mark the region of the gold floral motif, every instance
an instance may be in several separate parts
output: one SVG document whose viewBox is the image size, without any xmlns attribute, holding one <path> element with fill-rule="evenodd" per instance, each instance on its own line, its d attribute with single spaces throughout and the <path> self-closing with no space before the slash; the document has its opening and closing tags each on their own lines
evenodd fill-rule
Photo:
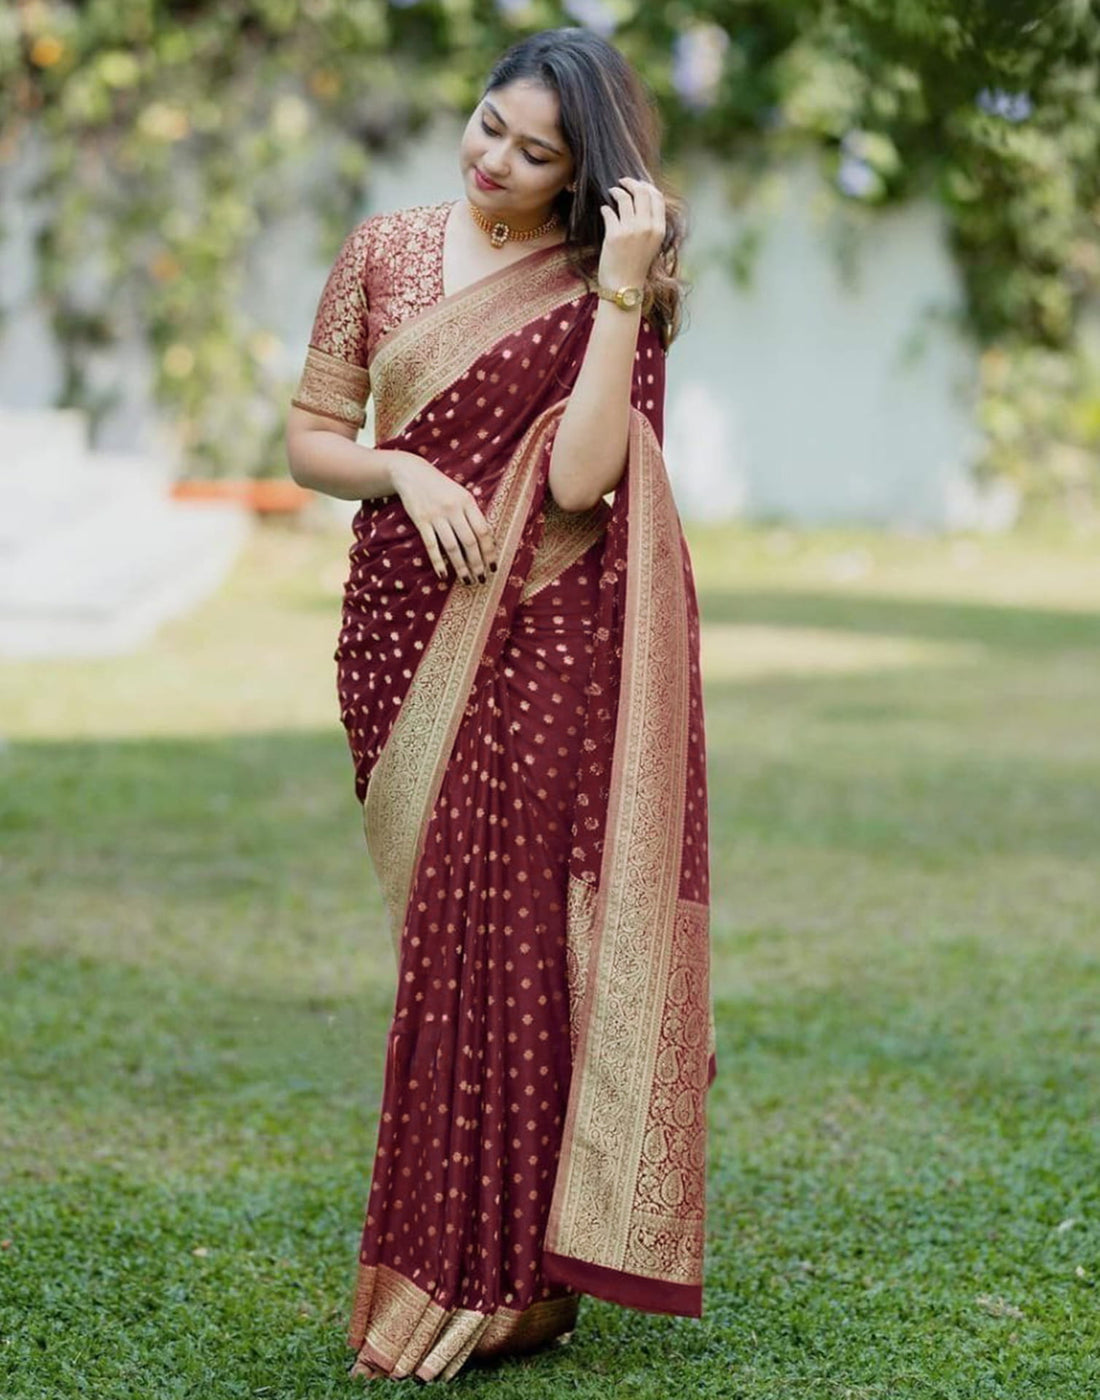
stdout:
<svg viewBox="0 0 1100 1400">
<path fill-rule="evenodd" d="M 411 207 L 372 216 L 369 256 L 365 264 L 364 281 L 370 306 L 368 349 L 371 354 L 382 337 L 406 320 L 441 300 L 444 295 L 442 276 L 443 245 L 446 226 L 452 203 L 446 201 L 432 205 Z"/>
<path fill-rule="evenodd" d="M 570 874 L 567 889 L 567 909 L 566 974 L 570 1007 L 570 1037 L 572 1059 L 576 1059 L 580 1028 L 580 1014 L 584 999 L 589 951 L 595 907 L 596 890 L 586 882 Z"/>
<path fill-rule="evenodd" d="M 444 1308 L 424 1290 L 390 1267 L 360 1265 L 347 1342 L 357 1350 L 358 1360 L 379 1367 L 395 1380 L 413 1375 L 425 1381 L 452 1379 L 471 1356 L 482 1357 L 528 1351 L 569 1333 L 576 1324 L 579 1299 L 575 1293 L 536 1302 L 525 1309 L 498 1308 L 494 1313 L 482 1313 L 468 1308 Z"/>
</svg>

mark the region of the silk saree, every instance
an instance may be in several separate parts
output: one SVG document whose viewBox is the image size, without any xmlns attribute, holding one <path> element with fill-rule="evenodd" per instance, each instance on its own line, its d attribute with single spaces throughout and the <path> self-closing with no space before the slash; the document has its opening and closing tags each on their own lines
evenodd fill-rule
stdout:
<svg viewBox="0 0 1100 1400">
<path fill-rule="evenodd" d="M 366 500 L 356 516 L 336 659 L 338 691 L 370 853 L 390 915 L 398 973 L 378 1132 L 348 1336 L 357 1367 L 428 1380 L 452 1378 L 470 1359 L 533 1349 L 569 1337 L 582 1293 L 648 1311 L 700 1316 L 705 1223 L 706 1091 L 716 1071 L 709 982 L 706 796 L 697 610 L 691 566 L 660 453 L 665 351 L 645 320 L 636 347 L 627 469 L 612 501 L 572 514 L 557 508 L 546 486 L 554 433 L 582 360 L 597 302 L 561 247 L 543 248 L 449 296 L 441 287 L 445 205 L 368 219 L 347 238 L 325 287 L 295 401 L 303 407 L 360 426 L 368 392 L 374 399 L 376 445 L 417 453 L 467 486 L 487 516 L 499 548 L 499 568 L 481 584 L 439 580 L 397 496 Z"/>
</svg>

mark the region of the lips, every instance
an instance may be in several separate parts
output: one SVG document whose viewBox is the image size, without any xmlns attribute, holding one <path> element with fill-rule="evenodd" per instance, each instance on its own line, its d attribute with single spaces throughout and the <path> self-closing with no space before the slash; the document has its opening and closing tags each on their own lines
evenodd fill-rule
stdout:
<svg viewBox="0 0 1100 1400">
<path fill-rule="evenodd" d="M 481 189 L 486 191 L 499 190 L 504 187 L 483 174 L 479 168 L 474 168 L 475 181 Z"/>
</svg>

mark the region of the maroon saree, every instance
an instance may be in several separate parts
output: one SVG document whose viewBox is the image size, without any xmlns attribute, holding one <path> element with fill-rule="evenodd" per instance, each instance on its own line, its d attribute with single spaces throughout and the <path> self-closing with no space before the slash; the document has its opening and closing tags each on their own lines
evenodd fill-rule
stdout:
<svg viewBox="0 0 1100 1400">
<path fill-rule="evenodd" d="M 365 501 L 356 518 L 337 657 L 339 695 L 371 852 L 391 916 L 399 972 L 378 1135 L 348 1339 L 358 1358 L 396 1377 L 452 1378 L 469 1358 L 538 1347 L 572 1330 L 581 1292 L 649 1311 L 699 1316 L 702 1304 L 707 1088 L 715 1072 L 708 970 L 706 795 L 696 602 L 686 547 L 660 455 L 664 352 L 647 322 L 639 330 L 627 470 L 610 506 L 566 514 L 546 491 L 550 447 L 587 344 L 596 302 L 559 248 L 543 249 L 449 297 L 424 269 L 441 256 L 443 217 L 434 209 L 368 221 L 346 243 L 327 285 L 295 403 L 358 423 L 368 386 L 375 397 L 377 445 L 416 452 L 466 484 L 495 530 L 501 566 L 483 585 L 439 581 L 397 497 Z M 399 264 L 384 259 L 395 225 L 407 254 L 410 217 L 419 229 L 420 289 L 380 333 L 356 340 L 355 326 L 395 301 Z"/>
</svg>

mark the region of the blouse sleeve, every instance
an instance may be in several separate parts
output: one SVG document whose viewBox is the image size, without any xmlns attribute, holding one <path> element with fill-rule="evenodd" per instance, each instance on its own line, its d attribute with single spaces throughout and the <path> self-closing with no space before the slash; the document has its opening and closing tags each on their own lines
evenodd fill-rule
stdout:
<svg viewBox="0 0 1100 1400">
<path fill-rule="evenodd" d="M 369 220 L 365 220 L 347 235 L 326 280 L 316 312 L 304 366 L 292 404 L 311 412 L 361 428 L 365 421 L 365 405 L 369 394 L 368 351 L 368 308 L 365 285 Z"/>
</svg>

